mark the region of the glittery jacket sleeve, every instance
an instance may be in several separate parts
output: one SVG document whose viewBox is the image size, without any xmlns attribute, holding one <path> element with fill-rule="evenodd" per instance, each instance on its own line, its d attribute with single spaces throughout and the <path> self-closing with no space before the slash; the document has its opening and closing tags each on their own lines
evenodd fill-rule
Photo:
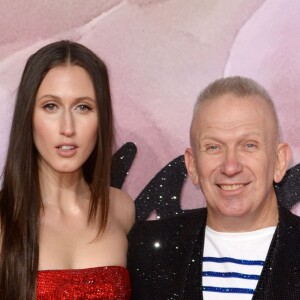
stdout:
<svg viewBox="0 0 300 300">
<path fill-rule="evenodd" d="M 187 289 L 196 295 L 200 295 L 201 280 L 198 263 L 201 264 L 198 258 L 202 256 L 201 252 L 203 248 L 201 241 L 203 242 L 205 220 L 206 218 L 206 209 L 202 209 L 187 212 L 183 215 L 163 220 L 155 221 L 147 221 L 137 222 L 131 231 L 129 235 L 128 268 L 131 276 L 132 294 L 132 300 L 149 300 L 155 299 L 159 300 L 178 299 L 199 299 L 192 296 L 189 298 L 182 298 L 182 291 Z M 197 276 L 188 276 L 192 273 Z M 190 277 L 194 278 L 191 280 L 186 280 Z M 192 259 L 195 255 L 196 260 Z M 189 289 L 186 287 L 192 285 Z M 194 252 L 198 253 L 196 256 Z"/>
</svg>

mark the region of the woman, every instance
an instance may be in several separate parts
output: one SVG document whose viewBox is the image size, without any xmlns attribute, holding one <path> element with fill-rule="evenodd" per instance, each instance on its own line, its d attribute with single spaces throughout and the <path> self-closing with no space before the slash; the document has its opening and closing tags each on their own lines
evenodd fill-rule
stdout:
<svg viewBox="0 0 300 300">
<path fill-rule="evenodd" d="M 60 41 L 47 45 L 28 58 L 21 80 L 17 96 L 7 156 L 2 180 L 3 184 L 0 199 L 1 237 L 0 268 L 0 294 L 2 299 L 130 299 L 130 285 L 126 268 L 127 234 L 134 221 L 134 205 L 132 200 L 127 194 L 110 187 L 110 166 L 113 136 L 112 111 L 108 76 L 105 64 L 91 51 L 82 45 L 68 41 Z"/>
</svg>

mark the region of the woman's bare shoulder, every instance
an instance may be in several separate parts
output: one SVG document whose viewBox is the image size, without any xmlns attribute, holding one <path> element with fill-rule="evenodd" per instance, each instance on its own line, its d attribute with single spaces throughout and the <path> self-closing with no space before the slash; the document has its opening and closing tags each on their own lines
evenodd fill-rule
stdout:
<svg viewBox="0 0 300 300">
<path fill-rule="evenodd" d="M 110 187 L 110 211 L 115 219 L 119 222 L 126 232 L 127 233 L 128 233 L 135 221 L 135 205 L 133 199 L 125 192 L 119 189 L 112 187 Z"/>
</svg>

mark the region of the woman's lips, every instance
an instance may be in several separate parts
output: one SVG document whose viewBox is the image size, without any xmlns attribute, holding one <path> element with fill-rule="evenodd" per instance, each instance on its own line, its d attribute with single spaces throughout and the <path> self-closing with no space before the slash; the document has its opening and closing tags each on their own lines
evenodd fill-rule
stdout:
<svg viewBox="0 0 300 300">
<path fill-rule="evenodd" d="M 78 146 L 74 144 L 64 144 L 56 146 L 57 152 L 60 156 L 65 157 L 70 157 L 74 156 L 77 152 Z"/>
<path fill-rule="evenodd" d="M 71 145 L 64 145 L 56 147 L 60 150 L 64 150 L 62 151 L 67 150 L 71 150 L 75 148 L 75 146 Z"/>
</svg>

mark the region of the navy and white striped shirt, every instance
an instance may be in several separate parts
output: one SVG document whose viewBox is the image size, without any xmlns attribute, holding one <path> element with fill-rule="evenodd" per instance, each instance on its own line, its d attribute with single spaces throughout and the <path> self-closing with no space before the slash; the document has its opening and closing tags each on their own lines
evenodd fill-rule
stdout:
<svg viewBox="0 0 300 300">
<path fill-rule="evenodd" d="M 251 300 L 262 270 L 265 259 L 276 227 L 270 227 L 256 231 L 241 233 L 231 233 L 217 232 L 206 226 L 202 275 L 203 287 L 203 292 L 204 300 Z"/>
</svg>

